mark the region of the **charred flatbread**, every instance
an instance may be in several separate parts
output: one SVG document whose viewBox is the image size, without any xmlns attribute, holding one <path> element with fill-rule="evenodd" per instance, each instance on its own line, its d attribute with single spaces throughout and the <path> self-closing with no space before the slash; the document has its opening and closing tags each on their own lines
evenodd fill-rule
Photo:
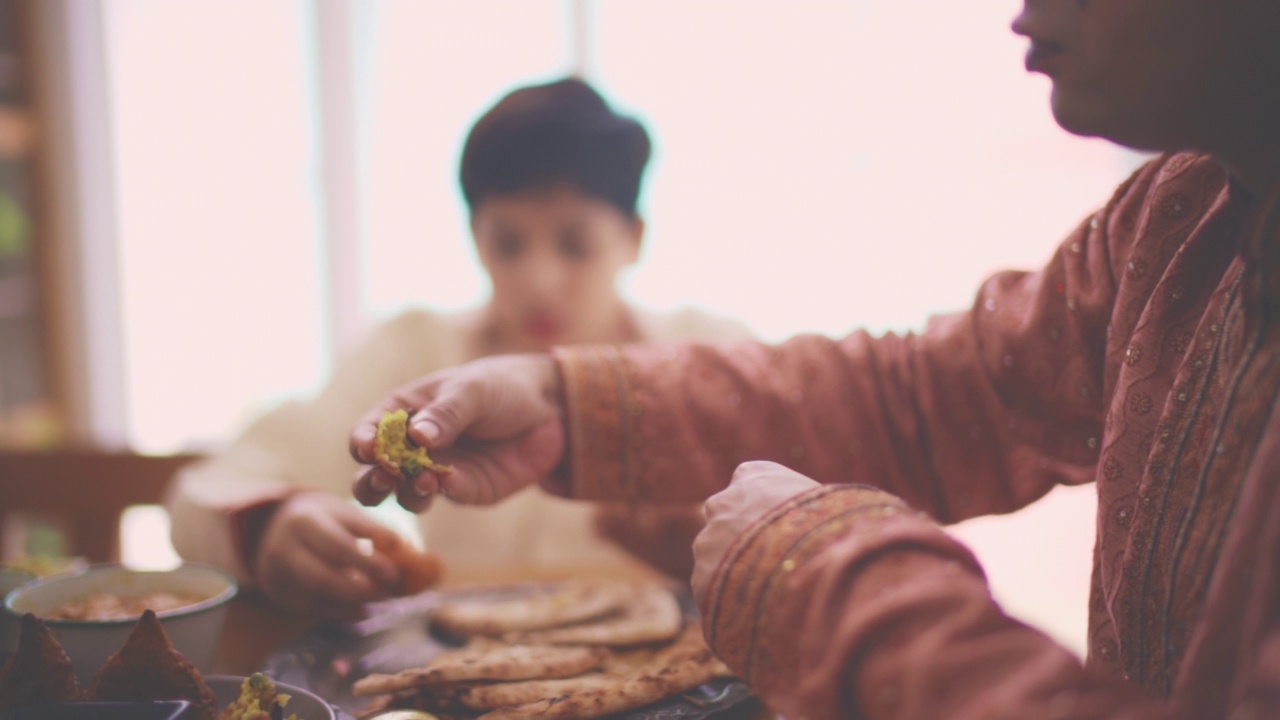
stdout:
<svg viewBox="0 0 1280 720">
<path fill-rule="evenodd" d="M 507 634 L 506 640 L 528 644 L 629 646 L 667 641 L 678 635 L 683 624 L 683 615 L 673 594 L 661 586 L 646 584 L 631 586 L 620 613 L 589 622 L 538 631 Z"/>
<path fill-rule="evenodd" d="M 394 674 L 373 674 L 359 680 L 353 685 L 353 695 L 366 696 L 434 685 L 480 680 L 501 680 L 506 681 L 570 677 L 598 668 L 609 654 L 604 648 L 511 646 L 497 649 L 471 652 L 457 651 L 425 667 L 408 669 Z"/>
<path fill-rule="evenodd" d="M 0 668 L 0 711 L 39 704 L 70 702 L 80 699 L 81 690 L 71 662 L 61 645 L 41 620 L 31 613 L 22 616 L 20 634 L 16 651 Z"/>
<path fill-rule="evenodd" d="M 190 712 L 193 720 L 215 720 L 218 716 L 218 704 L 215 696 L 193 665 L 173 647 L 153 611 L 147 609 L 137 622 L 121 649 L 109 658 L 94 678 L 87 695 L 92 699 L 99 701 L 136 701 L 184 699 L 193 703 Z"/>
<path fill-rule="evenodd" d="M 596 718 L 651 704 L 669 696 L 687 691 L 716 677 L 729 675 L 728 670 L 708 649 L 667 666 L 656 659 L 626 675 L 605 676 L 574 684 L 574 679 L 566 680 L 559 686 L 560 694 L 533 702 L 499 708 L 480 716 L 484 720 L 521 720 L 527 718 L 568 718 L 583 719 Z"/>
<path fill-rule="evenodd" d="M 459 706 L 476 711 L 492 710 L 510 706 L 521 705 L 561 696 L 568 693 L 609 686 L 618 682 L 618 676 L 601 673 L 589 673 L 565 679 L 536 680 L 474 685 L 460 689 L 451 700 Z"/>
<path fill-rule="evenodd" d="M 459 600 L 443 603 L 431 614 L 432 622 L 447 630 L 461 634 L 502 635 L 509 633 L 549 629 L 600 618 L 622 612 L 635 590 L 634 586 L 624 583 L 605 581 L 569 581 L 549 591 L 514 600 L 494 601 Z"/>
</svg>

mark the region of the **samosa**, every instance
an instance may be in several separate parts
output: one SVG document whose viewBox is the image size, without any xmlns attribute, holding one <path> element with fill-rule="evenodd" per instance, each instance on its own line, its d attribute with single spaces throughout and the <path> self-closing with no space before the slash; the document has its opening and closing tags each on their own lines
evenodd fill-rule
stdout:
<svg viewBox="0 0 1280 720">
<path fill-rule="evenodd" d="M 23 615 L 19 640 L 16 651 L 0 669 L 0 712 L 30 705 L 71 702 L 81 698 L 81 690 L 71 662 L 61 645 L 40 619 L 31 613 Z"/>
<path fill-rule="evenodd" d="M 89 698 L 100 701 L 189 700 L 193 705 L 191 712 L 193 720 L 215 720 L 218 715 L 218 703 L 213 693 L 193 665 L 174 648 L 153 611 L 147 609 L 137 622 L 122 648 L 109 658 L 94 678 L 88 692 Z"/>
</svg>

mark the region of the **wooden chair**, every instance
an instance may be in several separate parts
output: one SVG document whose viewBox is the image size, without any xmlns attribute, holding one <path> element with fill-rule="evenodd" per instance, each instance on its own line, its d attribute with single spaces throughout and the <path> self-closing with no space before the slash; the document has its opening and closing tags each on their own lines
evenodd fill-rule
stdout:
<svg viewBox="0 0 1280 720">
<path fill-rule="evenodd" d="M 96 562 L 118 561 L 120 557 L 120 520 L 125 509 L 133 505 L 161 503 L 170 480 L 179 467 L 199 457 L 191 454 L 153 456 L 124 452 L 78 449 L 45 452 L 0 451 L 0 531 L 12 522 L 12 516 L 38 517 L 55 523 L 65 534 L 68 553 Z"/>
</svg>

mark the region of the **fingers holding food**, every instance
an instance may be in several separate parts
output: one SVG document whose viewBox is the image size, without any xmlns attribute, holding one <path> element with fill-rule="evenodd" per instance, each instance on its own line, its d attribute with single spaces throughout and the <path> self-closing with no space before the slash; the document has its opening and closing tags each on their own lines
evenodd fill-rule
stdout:
<svg viewBox="0 0 1280 720">
<path fill-rule="evenodd" d="M 378 423 L 374 443 L 374 459 L 377 464 L 389 473 L 402 480 L 412 480 L 425 470 L 446 474 L 452 471 L 451 467 L 434 462 L 429 456 L 426 449 L 413 443 L 408 437 L 408 428 L 409 416 L 407 410 L 400 409 L 384 414 Z"/>
<path fill-rule="evenodd" d="M 398 536 L 391 534 L 373 539 L 374 549 L 388 558 L 399 572 L 395 593 L 403 595 L 420 593 L 439 583 L 444 573 L 443 561 L 433 553 L 418 550 Z"/>
</svg>

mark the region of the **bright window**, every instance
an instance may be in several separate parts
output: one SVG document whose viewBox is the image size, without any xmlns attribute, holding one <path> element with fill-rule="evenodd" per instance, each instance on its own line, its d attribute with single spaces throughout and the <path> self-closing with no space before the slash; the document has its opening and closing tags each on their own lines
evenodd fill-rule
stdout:
<svg viewBox="0 0 1280 720">
<path fill-rule="evenodd" d="M 740 317 L 768 339 L 800 332 L 918 326 L 929 313 L 965 307 L 981 277 L 1000 267 L 1038 265 L 1069 230 L 1134 166 L 1133 158 L 1103 143 L 1068 137 L 1054 125 L 1046 106 L 1047 85 L 1020 70 L 1021 42 L 1006 29 L 1016 0 L 894 2 L 890 0 L 706 2 L 601 0 L 590 5 L 586 67 L 608 96 L 649 123 L 657 148 L 643 203 L 650 229 L 645 260 L 626 283 L 626 293 L 644 306 L 666 308 L 689 304 Z M 116 0 L 105 4 L 120 235 L 129 437 L 138 447 L 157 450 L 219 442 L 274 399 L 315 388 L 330 365 L 320 239 L 309 4 L 291 0 Z M 384 1 L 362 6 L 369 26 L 357 43 L 362 225 L 359 269 L 365 316 L 373 320 L 416 305 L 448 310 L 480 303 L 488 288 L 471 246 L 455 173 L 462 137 L 479 112 L 511 87 L 562 75 L 573 61 L 569 4 L 558 0 Z M 430 281 L 406 281 L 405 267 L 420 268 Z"/>
<path fill-rule="evenodd" d="M 1026 77 L 1020 63 L 1025 44 L 1007 29 L 1021 3 L 1014 0 L 901 0 L 701 2 L 619 0 L 599 3 L 598 71 L 607 88 L 643 113 L 657 131 L 659 156 L 649 191 L 652 239 L 648 260 L 634 277 L 633 294 L 645 304 L 695 303 L 743 316 L 762 334 L 777 340 L 802 330 L 841 333 L 858 326 L 885 328 L 916 326 L 930 313 L 967 306 L 981 278 L 998 268 L 1039 265 L 1084 215 L 1106 199 L 1132 162 L 1110 146 L 1067 136 L 1052 121 L 1047 106 L 1047 83 Z"/>
<path fill-rule="evenodd" d="M 366 78 L 368 103 L 363 109 L 364 144 L 367 149 L 364 201 L 366 216 L 363 248 L 366 266 L 365 296 L 369 313 L 381 317 L 407 307 L 424 305 L 445 310 L 473 306 L 487 297 L 488 287 L 472 251 L 466 211 L 457 183 L 457 167 L 464 135 L 483 110 L 516 85 L 548 80 L 564 73 L 569 64 L 569 30 L 563 0 L 469 0 L 465 2 L 422 2 L 418 0 L 386 0 L 379 4 L 367 53 L 371 60 Z M 406 277 L 406 268 L 417 268 L 416 281 Z"/>
<path fill-rule="evenodd" d="M 128 441 L 142 450 L 163 451 L 221 440 L 244 423 L 263 401 L 314 387 L 327 364 L 322 345 L 309 109 L 307 94 L 302 3 L 277 0 L 112 0 L 103 4 L 116 186 Z"/>
</svg>

